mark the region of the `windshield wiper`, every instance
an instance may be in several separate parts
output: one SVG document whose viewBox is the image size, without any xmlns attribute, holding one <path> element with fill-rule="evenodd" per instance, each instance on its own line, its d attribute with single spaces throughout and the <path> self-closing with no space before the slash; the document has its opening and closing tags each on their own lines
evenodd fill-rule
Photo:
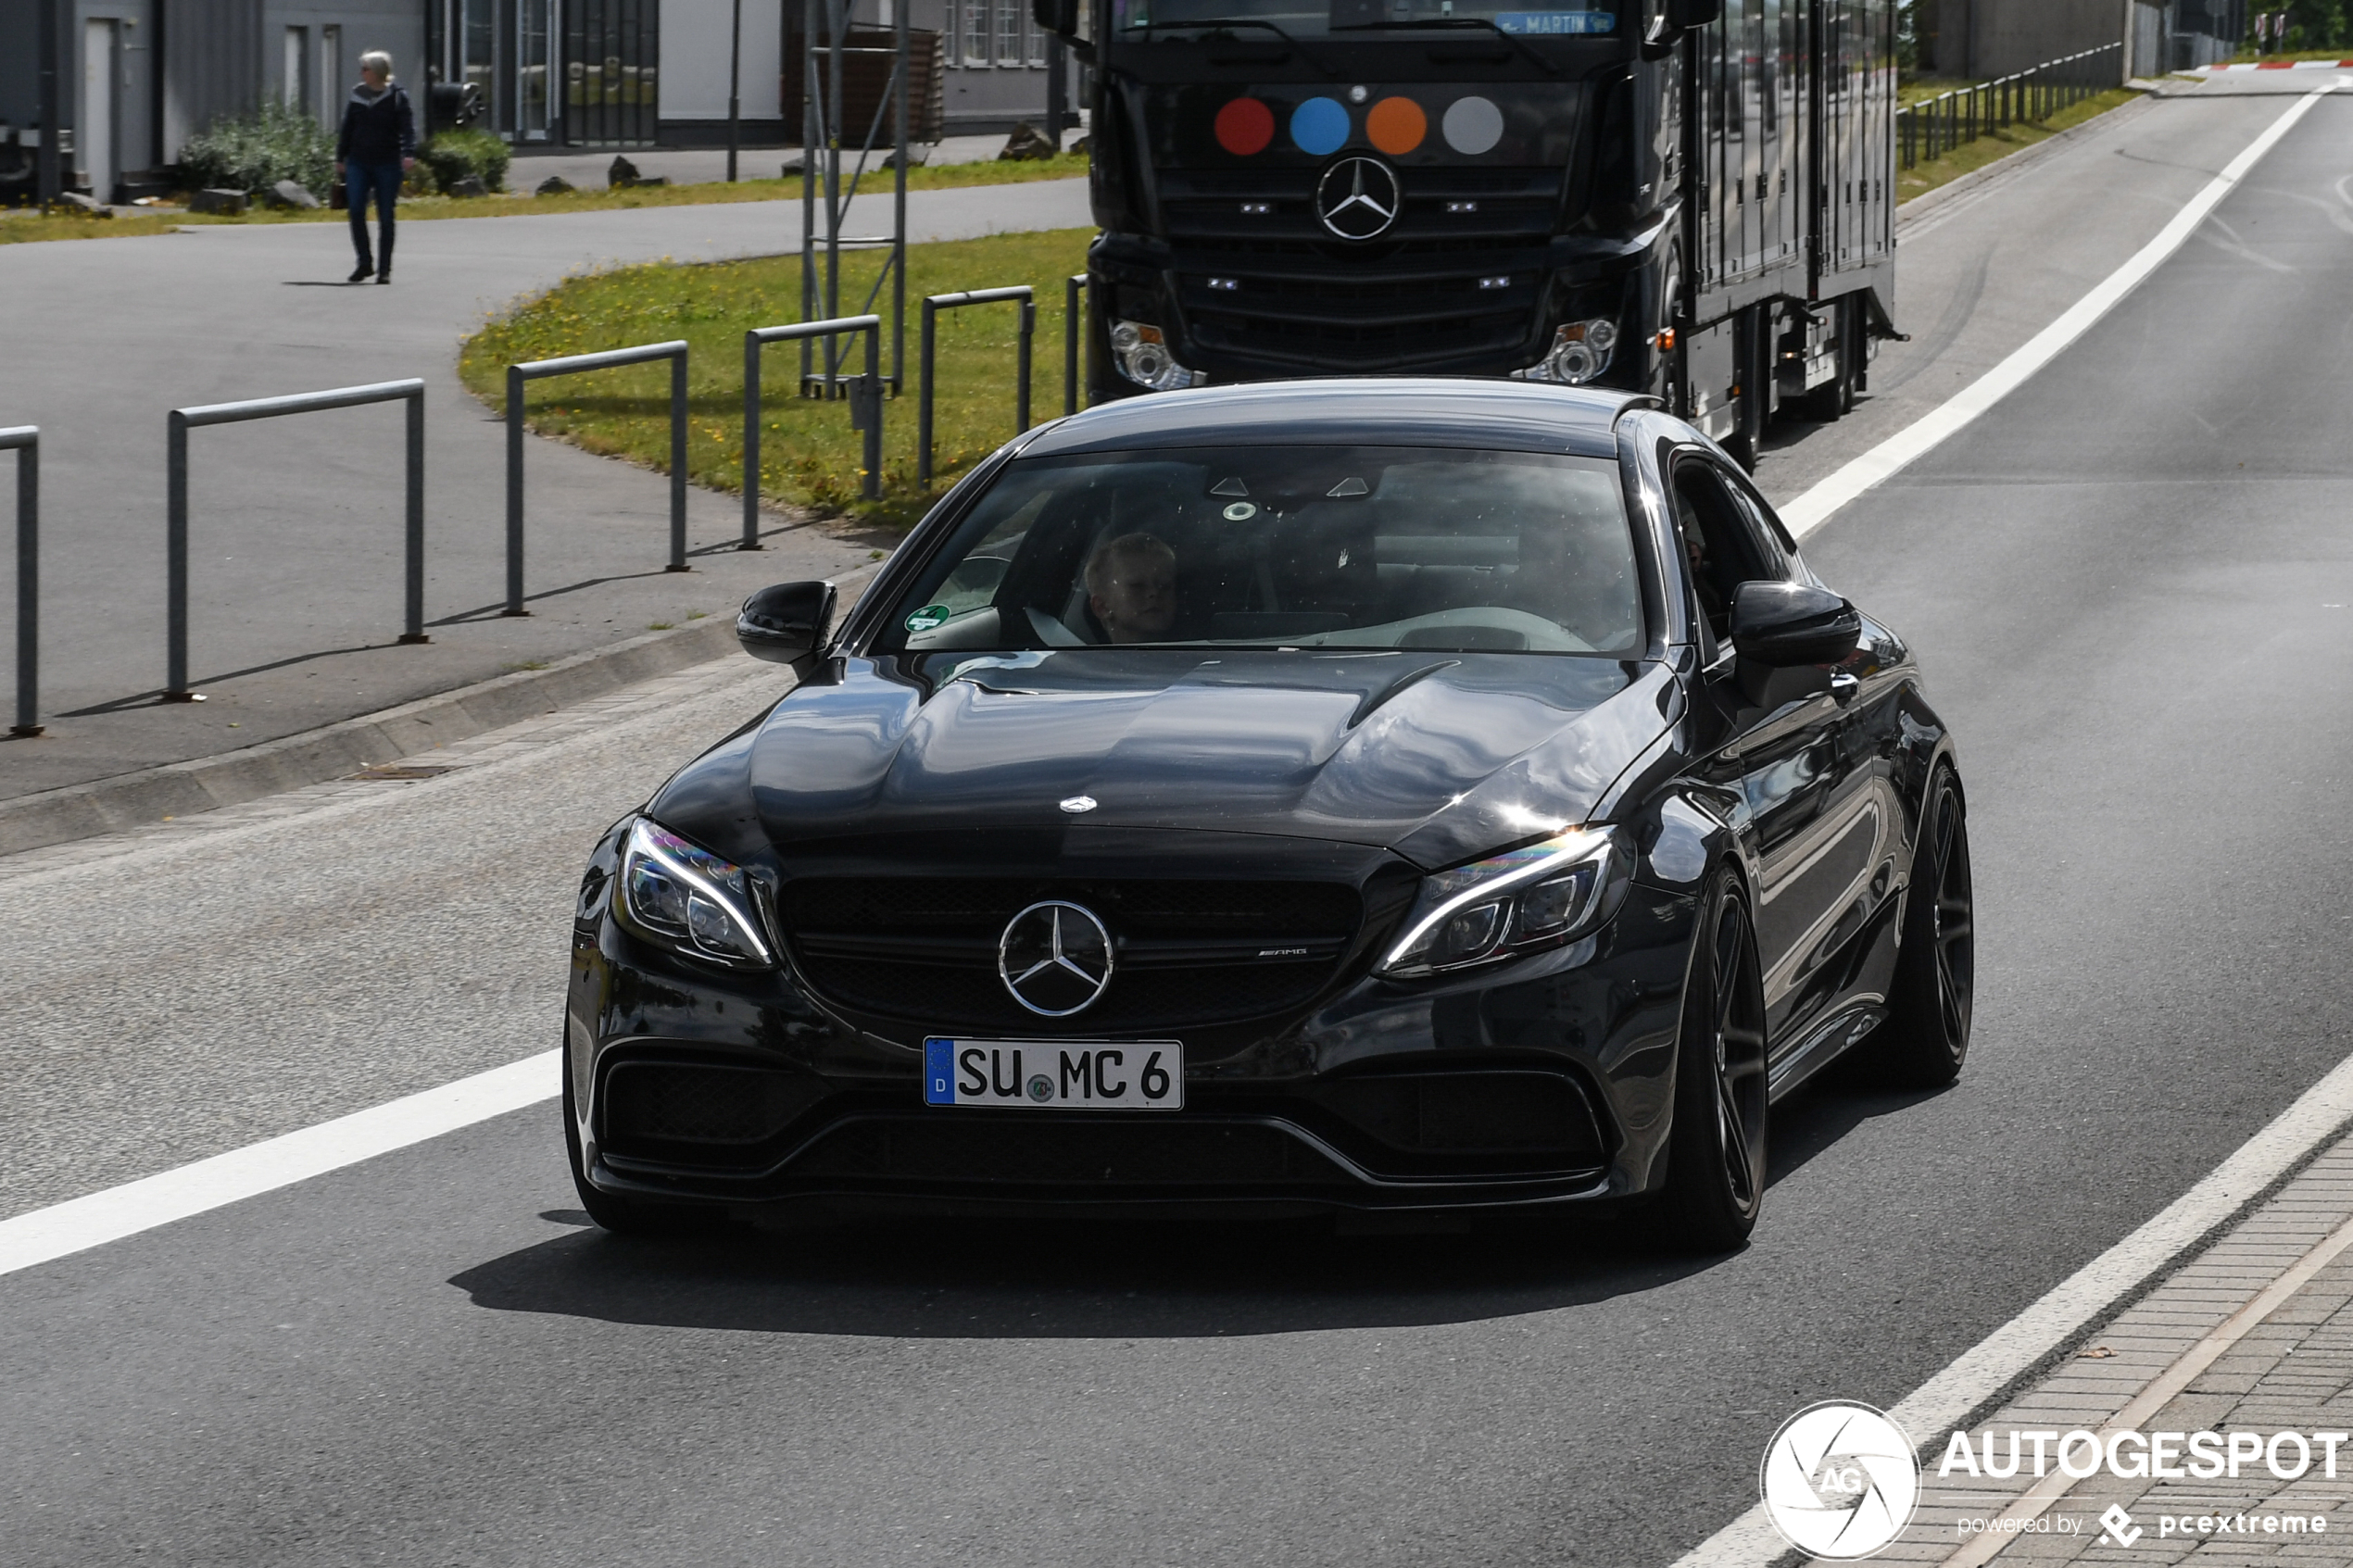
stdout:
<svg viewBox="0 0 2353 1568">
<path fill-rule="evenodd" d="M 1328 77 L 1336 76 L 1329 63 L 1301 44 L 1299 40 L 1277 24 L 1262 19 L 1249 18 L 1217 18 L 1202 19 L 1186 19 L 1172 21 L 1148 21 L 1130 31 L 1140 31 L 1149 37 L 1155 31 L 1195 28 L 1213 30 L 1255 27 L 1270 31 Z"/>
<path fill-rule="evenodd" d="M 1339 25 L 1328 29 L 1332 32 L 1378 31 L 1431 31 L 1470 28 L 1491 31 L 1549 75 L 1558 77 L 1563 74 L 1561 68 L 1534 48 L 1520 35 L 1504 29 L 1492 19 L 1472 16 L 1455 18 L 1435 18 L 1383 20 Z"/>
</svg>

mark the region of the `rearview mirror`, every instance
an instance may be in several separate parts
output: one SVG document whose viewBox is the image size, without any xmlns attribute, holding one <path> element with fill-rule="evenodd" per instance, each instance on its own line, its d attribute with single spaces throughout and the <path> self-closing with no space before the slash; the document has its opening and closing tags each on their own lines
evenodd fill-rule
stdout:
<svg viewBox="0 0 2353 1568">
<path fill-rule="evenodd" d="M 1655 60 L 1665 57 L 1688 31 L 1710 25 L 1721 19 L 1723 0 L 1657 0 L 1658 7 L 1646 23 L 1642 43 L 1642 57 Z"/>
<path fill-rule="evenodd" d="M 798 582 L 774 585 L 757 591 L 745 600 L 736 620 L 736 635 L 745 651 L 757 659 L 793 665 L 812 658 L 819 648 L 835 607 L 837 592 L 831 582 Z"/>
<path fill-rule="evenodd" d="M 1792 582 L 1755 581 L 1741 583 L 1735 592 L 1730 621 L 1730 639 L 1740 658 L 1771 668 L 1834 664 L 1851 656 L 1861 635 L 1861 618 L 1854 607 L 1839 596 L 1817 585 Z"/>
</svg>

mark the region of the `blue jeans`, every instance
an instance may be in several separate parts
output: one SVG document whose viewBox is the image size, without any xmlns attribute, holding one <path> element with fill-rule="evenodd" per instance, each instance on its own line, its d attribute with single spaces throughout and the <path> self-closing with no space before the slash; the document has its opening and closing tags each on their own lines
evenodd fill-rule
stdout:
<svg viewBox="0 0 2353 1568">
<path fill-rule="evenodd" d="M 395 239 L 395 205 L 404 173 L 398 160 L 373 164 L 346 159 L 345 176 L 351 235 L 359 270 L 374 269 L 384 275 L 390 272 Z M 366 220 L 367 198 L 372 190 L 379 216 L 380 244 L 376 258 L 372 262 Z"/>
</svg>

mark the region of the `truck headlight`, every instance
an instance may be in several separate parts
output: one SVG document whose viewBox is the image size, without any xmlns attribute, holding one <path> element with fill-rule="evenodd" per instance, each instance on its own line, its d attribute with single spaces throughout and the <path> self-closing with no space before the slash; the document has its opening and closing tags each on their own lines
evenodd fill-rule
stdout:
<svg viewBox="0 0 2353 1568">
<path fill-rule="evenodd" d="M 1629 881 L 1629 869 L 1617 846 L 1616 829 L 1576 829 L 1545 841 L 1428 877 L 1401 936 L 1376 970 L 1386 978 L 1411 979 L 1453 971 L 1564 944 L 1599 925 L 1615 909 Z"/>
<path fill-rule="evenodd" d="M 1515 379 L 1576 385 L 1592 383 L 1608 369 L 1618 335 L 1617 325 L 1606 318 L 1566 324 L 1558 329 L 1553 347 L 1542 361 L 1515 373 Z"/>
<path fill-rule="evenodd" d="M 1153 391 L 1183 389 L 1204 383 L 1206 377 L 1177 363 L 1170 353 L 1162 329 L 1155 325 L 1121 320 L 1114 321 L 1109 336 L 1114 358 L 1121 373 L 1132 382 Z"/>
<path fill-rule="evenodd" d="M 614 908 L 623 923 L 634 933 L 687 956 L 730 966 L 773 966 L 774 959 L 757 908 L 751 880 L 744 870 L 641 817 L 631 825 L 623 851 L 619 894 Z"/>
</svg>

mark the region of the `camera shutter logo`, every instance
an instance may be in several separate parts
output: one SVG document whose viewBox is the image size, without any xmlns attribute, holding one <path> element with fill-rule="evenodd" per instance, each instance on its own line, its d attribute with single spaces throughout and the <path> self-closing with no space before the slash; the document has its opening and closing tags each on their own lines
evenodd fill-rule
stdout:
<svg viewBox="0 0 2353 1568">
<path fill-rule="evenodd" d="M 1769 1518 L 1787 1541 L 1817 1558 L 1849 1561 L 1869 1557 L 1893 1542 L 1911 1520 L 1921 1486 L 1912 1442 L 1881 1412 L 1867 1405 L 1828 1400 L 1804 1409 L 1785 1422 L 1768 1445 L 1760 1470 L 1760 1491 Z"/>
<path fill-rule="evenodd" d="M 999 963 L 1000 976 L 1010 994 L 1022 1007 L 1039 1016 L 1056 1018 L 1075 1015 L 1094 1003 L 1107 987 L 1114 968 L 1113 944 L 1105 926 L 1090 910 L 1074 903 L 1050 899 L 1031 905 L 1011 919 L 1000 939 Z"/>
<path fill-rule="evenodd" d="M 1318 219 L 1329 232 L 1346 240 L 1370 240 L 1389 230 L 1402 207 L 1402 188 L 1397 175 L 1385 164 L 1372 157 L 1353 157 L 1338 160 L 1326 170 L 1316 187 L 1315 204 Z"/>
</svg>

